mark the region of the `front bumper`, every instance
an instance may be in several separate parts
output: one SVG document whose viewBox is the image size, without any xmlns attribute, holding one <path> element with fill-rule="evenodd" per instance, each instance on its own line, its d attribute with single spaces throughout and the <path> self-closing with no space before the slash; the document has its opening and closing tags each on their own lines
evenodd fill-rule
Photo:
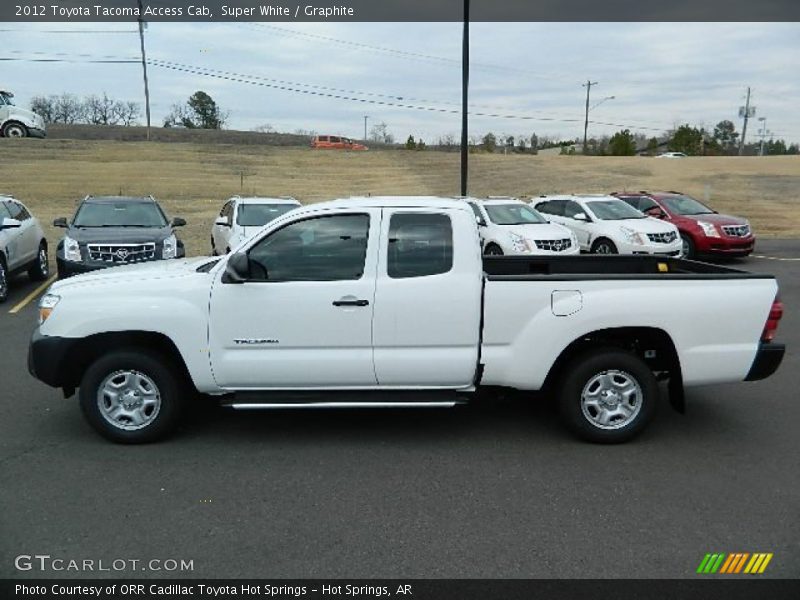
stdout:
<svg viewBox="0 0 800 600">
<path fill-rule="evenodd" d="M 644 255 L 662 255 L 666 256 L 679 257 L 682 252 L 682 244 L 679 238 L 677 241 L 666 244 L 653 244 L 653 243 L 641 245 L 637 244 L 623 243 L 618 246 L 618 250 L 620 254 Z"/>
<path fill-rule="evenodd" d="M 744 381 L 755 381 L 764 379 L 775 373 L 781 363 L 785 353 L 785 344 L 761 343 L 758 350 L 752 365 Z"/>
<path fill-rule="evenodd" d="M 755 238 L 736 238 L 722 237 L 718 238 L 712 237 L 705 237 L 701 242 L 696 244 L 696 252 L 704 254 L 711 254 L 727 256 L 747 256 L 753 252 L 755 244 Z"/>
<path fill-rule="evenodd" d="M 46 138 L 46 130 L 37 128 L 28 128 L 28 133 L 30 137 L 42 139 Z"/>
<path fill-rule="evenodd" d="M 28 360 L 28 370 L 33 377 L 52 387 L 66 387 L 73 386 L 72 382 L 67 381 L 65 376 L 69 371 L 69 357 L 71 352 L 78 340 L 67 338 L 44 336 L 36 329 L 33 334 L 29 345 Z"/>
</svg>

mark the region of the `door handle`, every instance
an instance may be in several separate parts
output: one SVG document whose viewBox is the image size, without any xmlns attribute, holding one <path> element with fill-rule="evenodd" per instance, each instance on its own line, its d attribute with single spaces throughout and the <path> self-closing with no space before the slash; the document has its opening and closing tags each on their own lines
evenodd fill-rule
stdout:
<svg viewBox="0 0 800 600">
<path fill-rule="evenodd" d="M 361 299 L 362 300 L 346 300 L 342 299 L 342 300 L 333 301 L 332 305 L 337 307 L 348 306 L 354 306 L 363 307 L 369 305 L 369 301 Z"/>
</svg>

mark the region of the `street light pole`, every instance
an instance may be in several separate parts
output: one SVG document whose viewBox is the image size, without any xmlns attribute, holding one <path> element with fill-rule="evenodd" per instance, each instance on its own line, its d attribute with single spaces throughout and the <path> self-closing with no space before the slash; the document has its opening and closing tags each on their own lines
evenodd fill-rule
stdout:
<svg viewBox="0 0 800 600">
<path fill-rule="evenodd" d="M 460 192 L 461 196 L 466 196 L 468 191 L 468 94 L 469 72 L 469 18 L 470 0 L 464 0 L 463 5 L 463 26 L 462 49 L 462 123 L 461 146 L 461 179 Z"/>
<path fill-rule="evenodd" d="M 588 153 L 587 143 L 588 145 L 588 127 L 589 115 L 590 105 L 589 107 L 590 99 L 590 93 L 591 87 L 598 84 L 600 82 L 593 82 L 588 79 L 586 84 L 582 84 L 582 87 L 586 87 L 586 98 L 585 121 L 584 127 L 583 150 L 583 155 Z"/>
<path fill-rule="evenodd" d="M 147 63 L 144 36 L 144 25 L 142 0 L 138 0 L 139 17 L 138 22 L 140 42 L 142 62 L 145 97 L 145 105 L 147 125 L 146 132 L 146 137 L 147 141 L 151 141 L 151 117 L 150 98 L 148 77 L 147 70 Z"/>
<path fill-rule="evenodd" d="M 364 117 L 364 142 L 368 141 L 367 140 L 367 122 L 369 117 L 366 114 Z"/>
<path fill-rule="evenodd" d="M 766 123 L 766 117 L 759 117 L 758 119 L 762 124 L 762 129 L 760 132 L 760 145 L 759 156 L 763 157 L 764 153 L 764 143 L 767 132 Z"/>
</svg>

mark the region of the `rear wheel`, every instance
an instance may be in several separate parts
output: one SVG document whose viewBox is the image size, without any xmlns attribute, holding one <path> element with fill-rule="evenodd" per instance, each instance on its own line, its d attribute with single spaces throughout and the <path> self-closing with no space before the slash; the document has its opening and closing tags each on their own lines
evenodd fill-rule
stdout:
<svg viewBox="0 0 800 600">
<path fill-rule="evenodd" d="M 5 125 L 2 130 L 3 136 L 9 138 L 23 138 L 28 136 L 28 131 L 26 127 L 20 123 L 12 122 Z"/>
<path fill-rule="evenodd" d="M 47 246 L 43 241 L 40 244 L 35 263 L 29 268 L 28 273 L 31 280 L 40 281 L 47 279 L 49 276 L 49 264 Z"/>
<path fill-rule="evenodd" d="M 0 304 L 6 301 L 8 297 L 8 274 L 4 258 L 0 255 Z"/>
<path fill-rule="evenodd" d="M 616 245 L 612 241 L 605 238 L 602 238 L 597 240 L 593 243 L 591 248 L 591 252 L 597 254 L 617 254 L 618 252 Z"/>
<path fill-rule="evenodd" d="M 111 441 L 129 444 L 153 442 L 163 438 L 173 430 L 179 419 L 184 391 L 171 363 L 160 356 L 153 356 L 136 349 L 129 349 L 110 353 L 98 358 L 85 372 L 80 384 L 79 396 L 81 408 L 86 418 L 95 430 Z"/>
<path fill-rule="evenodd" d="M 491 256 L 500 256 L 504 255 L 502 248 L 496 244 L 490 243 L 485 247 L 484 251 L 484 255 Z"/>
<path fill-rule="evenodd" d="M 681 234 L 682 246 L 682 254 L 683 258 L 692 259 L 696 258 L 696 249 L 694 244 L 691 238 L 685 234 Z"/>
<path fill-rule="evenodd" d="M 564 373 L 559 398 L 559 409 L 566 426 L 578 436 L 588 441 L 599 443 L 619 443 L 627 441 L 641 432 L 653 416 L 659 392 L 656 377 L 640 357 L 621 349 L 605 348 L 580 355 L 568 365 Z"/>
</svg>

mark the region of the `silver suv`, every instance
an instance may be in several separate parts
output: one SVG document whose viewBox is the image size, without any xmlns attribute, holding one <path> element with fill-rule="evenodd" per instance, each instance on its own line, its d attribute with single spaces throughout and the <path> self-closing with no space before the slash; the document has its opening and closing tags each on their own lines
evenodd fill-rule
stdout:
<svg viewBox="0 0 800 600">
<path fill-rule="evenodd" d="M 0 304 L 8 298 L 9 281 L 12 275 L 26 270 L 32 280 L 44 280 L 49 276 L 47 243 L 41 225 L 21 202 L 9 195 L 0 195 Z"/>
</svg>

